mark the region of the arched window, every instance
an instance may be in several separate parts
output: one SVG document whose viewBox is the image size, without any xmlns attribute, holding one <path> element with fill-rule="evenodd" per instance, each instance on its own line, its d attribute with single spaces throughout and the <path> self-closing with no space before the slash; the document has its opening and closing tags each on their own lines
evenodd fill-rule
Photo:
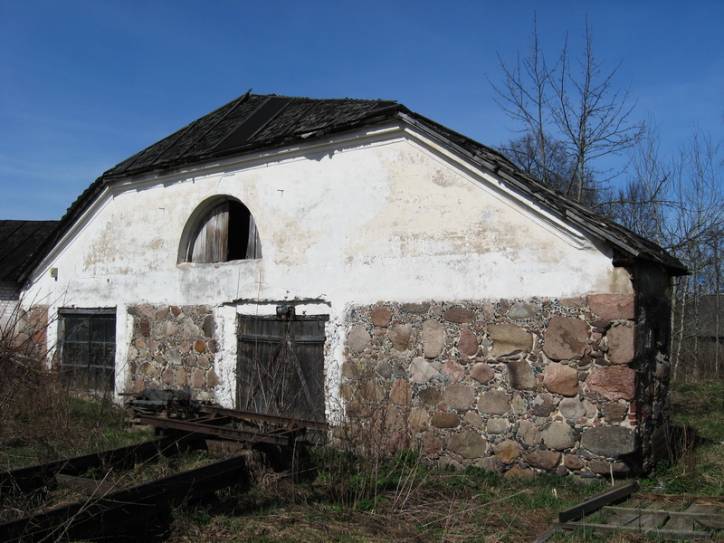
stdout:
<svg viewBox="0 0 724 543">
<path fill-rule="evenodd" d="M 190 218 L 185 228 L 179 253 L 179 262 L 211 263 L 245 259 L 261 259 L 261 243 L 255 222 L 248 208 L 238 200 L 226 197 L 212 199 L 200 205 Z"/>
</svg>

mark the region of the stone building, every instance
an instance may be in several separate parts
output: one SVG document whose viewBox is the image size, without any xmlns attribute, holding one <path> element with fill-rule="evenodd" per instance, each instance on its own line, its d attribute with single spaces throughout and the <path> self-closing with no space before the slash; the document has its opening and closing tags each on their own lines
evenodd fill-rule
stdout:
<svg viewBox="0 0 724 543">
<path fill-rule="evenodd" d="M 189 387 L 195 396 L 238 408 L 324 419 L 338 425 L 347 420 L 368 425 L 378 413 L 390 446 L 420 446 L 428 458 L 454 465 L 474 464 L 501 470 L 543 470 L 589 474 L 649 468 L 656 437 L 666 420 L 671 277 L 686 270 L 658 246 L 550 190 L 516 169 L 503 155 L 393 102 L 374 100 L 322 100 L 245 94 L 106 171 L 76 200 L 21 275 L 23 303 L 45 313 L 51 358 L 78 386 L 111 387 L 116 394 L 150 387 Z"/>
</svg>

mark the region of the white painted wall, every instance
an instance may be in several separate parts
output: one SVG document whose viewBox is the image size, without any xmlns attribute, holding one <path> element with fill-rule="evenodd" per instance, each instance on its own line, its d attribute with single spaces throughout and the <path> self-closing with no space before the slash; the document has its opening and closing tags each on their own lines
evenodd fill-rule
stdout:
<svg viewBox="0 0 724 543">
<path fill-rule="evenodd" d="M 216 359 L 224 381 L 231 381 L 235 358 L 234 321 L 236 312 L 274 312 L 274 304 L 259 305 L 255 302 L 301 299 L 313 300 L 307 311 L 330 314 L 327 369 L 329 390 L 336 390 L 336 375 L 342 352 L 344 315 L 350 306 L 384 300 L 405 302 L 542 296 L 565 297 L 594 292 L 631 292 L 631 284 L 626 272 L 613 268 L 610 257 L 577 232 L 534 209 L 513 200 L 492 176 L 463 164 L 409 130 L 391 128 L 374 135 L 359 133 L 345 142 L 337 141 L 218 165 L 213 168 L 123 184 L 106 193 L 51 256 L 38 269 L 25 297 L 50 304 L 51 316 L 58 307 L 117 307 L 124 316 L 126 306 L 138 303 L 217 306 L 222 348 Z M 219 264 L 176 264 L 181 232 L 194 209 L 208 197 L 228 193 L 245 203 L 255 217 L 262 241 L 263 259 Z M 117 363 L 122 365 L 130 338 L 129 318 L 119 318 Z M 217 393 L 227 405 L 233 397 L 233 383 L 224 382 Z M 117 383 L 120 391 L 126 377 L 120 371 Z M 48 270 L 58 268 L 58 280 L 52 279 Z"/>
</svg>

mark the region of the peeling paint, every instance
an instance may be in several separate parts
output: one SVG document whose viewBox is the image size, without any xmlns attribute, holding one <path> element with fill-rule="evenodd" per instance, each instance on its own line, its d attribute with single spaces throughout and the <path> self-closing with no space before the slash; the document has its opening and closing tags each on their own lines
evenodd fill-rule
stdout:
<svg viewBox="0 0 724 543">
<path fill-rule="evenodd" d="M 232 370 L 235 366 L 234 309 L 231 300 L 320 300 L 320 311 L 329 315 L 326 361 L 328 390 L 336 389 L 347 308 L 383 299 L 401 302 L 578 296 L 591 292 L 632 292 L 629 274 L 612 266 L 611 255 L 589 243 L 573 243 L 517 203 L 506 201 L 476 179 L 399 133 L 388 139 L 302 156 L 204 175 L 180 175 L 175 179 L 118 187 L 48 264 L 59 269 L 57 281 L 43 273 L 26 288 L 26 300 L 47 299 L 52 312 L 63 306 L 123 308 L 140 303 L 211 306 L 219 317 L 222 345 L 215 362 L 224 368 L 217 398 L 227 404 L 234 399 Z M 263 259 L 215 264 L 177 264 L 178 247 L 186 221 L 199 204 L 210 197 L 225 194 L 239 199 L 250 209 L 258 226 L 264 253 Z M 129 338 L 127 319 L 118 319 L 118 338 Z M 272 313 L 275 306 L 259 303 L 258 310 Z M 118 346 L 117 358 L 125 358 L 127 348 Z"/>
</svg>

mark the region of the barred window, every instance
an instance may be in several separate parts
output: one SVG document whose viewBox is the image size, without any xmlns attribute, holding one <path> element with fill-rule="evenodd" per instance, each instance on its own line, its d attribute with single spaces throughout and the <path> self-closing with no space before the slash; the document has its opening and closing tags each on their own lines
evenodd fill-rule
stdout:
<svg viewBox="0 0 724 543">
<path fill-rule="evenodd" d="M 61 373 L 65 381 L 77 388 L 100 391 L 113 391 L 115 375 L 115 351 L 116 317 L 114 309 L 91 310 L 75 309 L 60 310 L 59 319 L 61 346 Z"/>
</svg>

